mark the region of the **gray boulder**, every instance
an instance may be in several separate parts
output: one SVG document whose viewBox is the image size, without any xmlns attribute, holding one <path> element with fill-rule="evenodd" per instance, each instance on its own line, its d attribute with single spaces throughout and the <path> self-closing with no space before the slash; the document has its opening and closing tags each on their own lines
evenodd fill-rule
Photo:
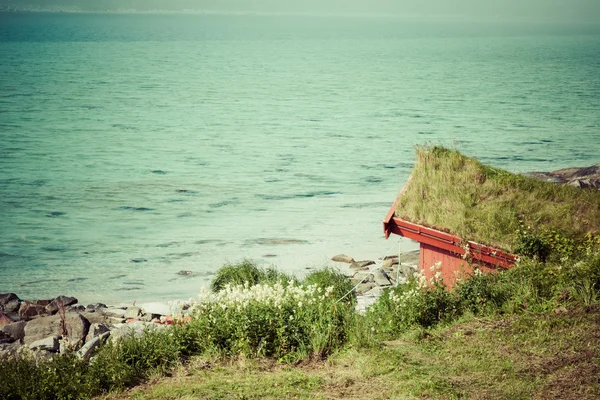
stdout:
<svg viewBox="0 0 600 400">
<path fill-rule="evenodd" d="M 24 335 L 23 342 L 28 345 L 40 340 L 52 336 L 61 336 L 62 332 L 61 319 L 59 315 L 55 315 L 53 316 L 49 316 L 39 317 L 28 322 L 24 328 Z"/>
<path fill-rule="evenodd" d="M 54 314 L 59 311 L 60 307 L 67 307 L 77 303 L 79 301 L 75 298 L 61 295 L 52 300 L 46 307 L 46 311 L 50 314 Z"/>
<path fill-rule="evenodd" d="M 371 282 L 365 282 L 367 283 L 362 283 L 356 287 L 356 295 L 361 295 L 367 292 L 377 286 L 375 283 Z"/>
<path fill-rule="evenodd" d="M 106 332 L 101 335 L 95 337 L 84 345 L 76 354 L 76 356 L 88 362 L 97 347 L 109 337 L 110 332 Z"/>
<path fill-rule="evenodd" d="M 0 331 L 0 344 L 12 343 L 16 340 L 13 338 L 8 334 L 2 331 Z"/>
<path fill-rule="evenodd" d="M 389 258 L 383 260 L 380 267 L 384 269 L 391 269 L 393 266 L 398 264 L 398 258 Z"/>
<path fill-rule="evenodd" d="M 361 270 L 366 268 L 371 265 L 375 264 L 375 262 L 370 260 L 367 260 L 363 261 L 359 261 L 353 262 L 350 266 L 350 268 L 355 269 Z"/>
<path fill-rule="evenodd" d="M 339 254 L 335 256 L 330 259 L 335 262 L 341 262 L 350 264 L 355 262 L 355 260 L 351 257 L 344 254 Z"/>
<path fill-rule="evenodd" d="M 111 307 L 109 308 L 105 308 L 98 310 L 100 312 L 106 316 L 112 317 L 115 318 L 124 318 L 125 316 L 126 310 L 121 308 Z"/>
<path fill-rule="evenodd" d="M 3 326 L 0 330 L 5 333 L 12 337 L 16 341 L 21 341 L 25 335 L 25 331 L 26 321 L 19 321 Z"/>
<path fill-rule="evenodd" d="M 8 313 L 17 313 L 20 307 L 21 301 L 17 295 L 13 293 L 8 293 L 6 294 L 0 294 L 0 311 Z"/>
<path fill-rule="evenodd" d="M 171 308 L 168 304 L 160 302 L 153 302 L 149 303 L 141 304 L 140 306 L 143 312 L 147 314 L 169 315 L 173 314 Z"/>
<path fill-rule="evenodd" d="M 102 335 L 108 332 L 110 332 L 110 328 L 107 324 L 103 323 L 94 323 L 90 325 L 88 333 L 85 339 L 86 343 L 92 340 L 97 337 Z"/>
<path fill-rule="evenodd" d="M 72 345 L 77 346 L 84 343 L 85 339 L 88 334 L 90 323 L 87 319 L 80 314 L 76 313 L 72 314 L 67 314 L 66 322 L 67 338 Z"/>
<path fill-rule="evenodd" d="M 141 312 L 141 308 L 137 307 L 129 307 L 126 311 L 124 315 L 124 318 L 128 319 L 133 318 L 137 318 L 140 316 Z"/>
<path fill-rule="evenodd" d="M 27 320 L 41 315 L 48 315 L 46 310 L 45 305 L 42 305 L 26 301 L 22 303 L 19 309 L 18 313 L 19 319 Z"/>
<path fill-rule="evenodd" d="M 393 283 L 392 282 L 390 278 L 385 272 L 380 269 L 373 271 L 373 281 L 379 286 L 389 286 Z"/>
<path fill-rule="evenodd" d="M 13 318 L 12 318 L 8 315 L 2 312 L 0 312 L 0 328 L 6 325 L 11 324 L 14 322 Z"/>
<path fill-rule="evenodd" d="M 57 352 L 59 349 L 59 336 L 52 336 L 42 339 L 38 340 L 30 344 L 29 348 L 33 350 L 43 350 L 51 352 Z"/>
</svg>

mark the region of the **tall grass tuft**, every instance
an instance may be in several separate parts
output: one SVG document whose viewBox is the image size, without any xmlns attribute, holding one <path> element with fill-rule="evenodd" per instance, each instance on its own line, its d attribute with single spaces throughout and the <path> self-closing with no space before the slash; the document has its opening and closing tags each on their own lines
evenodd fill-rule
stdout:
<svg viewBox="0 0 600 400">
<path fill-rule="evenodd" d="M 279 271 L 273 267 L 269 267 L 265 269 L 258 266 L 250 260 L 244 260 L 238 263 L 225 265 L 218 270 L 215 277 L 211 283 L 211 288 L 213 292 L 217 292 L 223 289 L 228 285 L 245 285 L 243 284 L 255 285 L 261 283 L 275 283 L 279 281 L 288 281 L 294 277 Z"/>
</svg>

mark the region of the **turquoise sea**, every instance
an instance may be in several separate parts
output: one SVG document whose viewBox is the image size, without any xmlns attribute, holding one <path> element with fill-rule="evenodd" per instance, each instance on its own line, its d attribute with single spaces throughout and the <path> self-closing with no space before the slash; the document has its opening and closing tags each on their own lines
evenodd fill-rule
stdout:
<svg viewBox="0 0 600 400">
<path fill-rule="evenodd" d="M 384 18 L 234 15 L 169 15 L 1 13 L 0 18 L 0 293 L 14 292 L 23 298 L 49 298 L 60 294 L 75 295 L 82 302 L 180 299 L 195 296 L 223 263 L 249 258 L 303 275 L 308 268 L 323 266 L 331 256 L 342 252 L 361 260 L 384 256 L 395 241 L 384 241 L 381 222 L 410 173 L 415 145 L 427 143 L 450 145 L 484 162 L 516 172 L 552 170 L 570 166 L 585 166 L 600 163 L 600 26 L 532 25 L 430 21 Z M 401 242 L 403 251 L 417 247 L 411 242 Z M 177 275 L 184 269 L 194 275 Z"/>
</svg>

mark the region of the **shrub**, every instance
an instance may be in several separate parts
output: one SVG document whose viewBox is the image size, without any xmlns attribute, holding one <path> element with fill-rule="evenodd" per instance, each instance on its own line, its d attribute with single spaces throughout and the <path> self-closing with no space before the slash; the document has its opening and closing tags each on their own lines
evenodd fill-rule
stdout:
<svg viewBox="0 0 600 400">
<path fill-rule="evenodd" d="M 273 267 L 269 267 L 266 269 L 261 268 L 249 260 L 245 260 L 236 264 L 226 264 L 218 270 L 215 277 L 211 283 L 211 288 L 213 292 L 217 292 L 229 285 L 245 285 L 243 284 L 255 285 L 261 283 L 275 283 L 279 281 L 289 281 L 292 277 L 279 271 Z"/>
<path fill-rule="evenodd" d="M 274 356 L 283 360 L 293 360 L 314 356 L 325 356 L 347 341 L 348 322 L 353 309 L 345 303 L 338 302 L 331 286 L 325 288 L 315 285 L 301 285 L 293 280 L 286 283 L 226 286 L 221 291 L 212 294 L 204 293 L 191 305 L 192 321 L 187 325 L 197 339 L 199 348 L 227 355 L 264 356 Z"/>
<path fill-rule="evenodd" d="M 333 287 L 332 294 L 334 298 L 341 299 L 344 295 L 343 301 L 350 302 L 354 302 L 356 298 L 356 294 L 353 290 L 353 284 L 346 276 L 331 268 L 326 268 L 319 270 L 313 271 L 306 275 L 302 282 L 305 286 L 316 285 L 323 288 L 329 287 Z"/>
</svg>

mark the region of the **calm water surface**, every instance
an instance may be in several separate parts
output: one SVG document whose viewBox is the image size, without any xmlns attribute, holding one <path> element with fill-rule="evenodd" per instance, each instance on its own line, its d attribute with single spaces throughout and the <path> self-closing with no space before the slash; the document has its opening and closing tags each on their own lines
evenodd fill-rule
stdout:
<svg viewBox="0 0 600 400">
<path fill-rule="evenodd" d="M 240 16 L 44 14 L 6 14 L 0 15 L 0 292 L 14 292 L 27 299 L 73 294 L 83 302 L 188 298 L 195 295 L 223 263 L 249 258 L 303 275 L 308 268 L 323 266 L 331 256 L 343 252 L 359 259 L 383 256 L 394 243 L 383 238 L 381 221 L 410 173 L 416 144 L 431 143 L 452 146 L 489 164 L 520 172 L 600 163 L 600 30 L 588 27 L 526 26 L 404 21 L 394 19 Z M 400 243 L 402 250 L 416 248 L 411 242 Z M 194 271 L 194 276 L 177 275 L 180 270 Z"/>
</svg>

